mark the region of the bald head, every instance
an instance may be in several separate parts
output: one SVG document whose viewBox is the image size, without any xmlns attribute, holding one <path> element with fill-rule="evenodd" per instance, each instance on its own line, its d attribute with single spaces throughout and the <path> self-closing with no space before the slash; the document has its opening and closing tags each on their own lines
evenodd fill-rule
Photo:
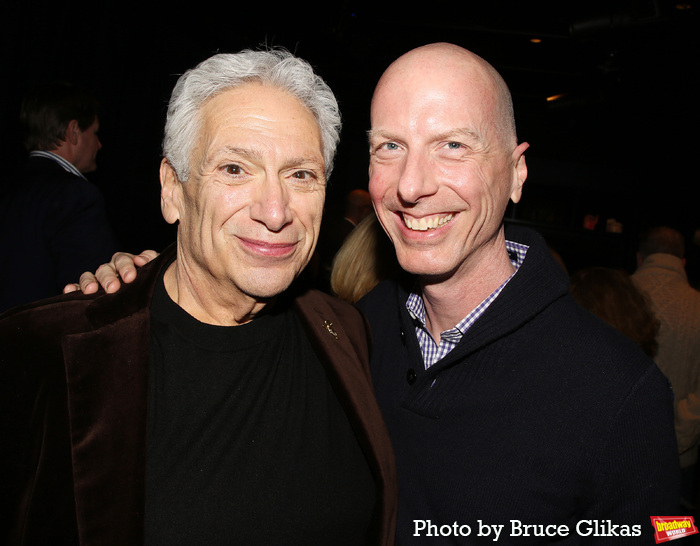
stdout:
<svg viewBox="0 0 700 546">
<path fill-rule="evenodd" d="M 385 106 L 384 99 L 392 100 L 396 95 L 397 89 L 408 91 L 414 96 L 436 96 L 440 93 L 462 103 L 464 107 L 479 108 L 484 118 L 482 131 L 495 132 L 499 140 L 509 148 L 515 147 L 517 140 L 511 95 L 505 82 L 493 66 L 477 55 L 459 46 L 447 43 L 435 43 L 416 48 L 401 56 L 389 66 L 380 79 L 374 93 L 371 110 L 372 128 L 375 129 L 374 121 Z"/>
</svg>

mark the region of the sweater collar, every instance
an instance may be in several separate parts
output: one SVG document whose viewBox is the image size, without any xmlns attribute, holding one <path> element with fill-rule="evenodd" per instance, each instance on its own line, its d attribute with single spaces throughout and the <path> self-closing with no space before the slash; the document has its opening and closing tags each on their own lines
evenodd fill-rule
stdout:
<svg viewBox="0 0 700 546">
<path fill-rule="evenodd" d="M 530 229 L 517 226 L 506 226 L 506 239 L 529 247 L 525 258 L 517 272 L 506 285 L 498 296 L 478 319 L 471 325 L 469 336 L 464 336 L 458 346 L 439 363 L 434 366 L 436 372 L 467 354 L 478 349 L 519 328 L 557 300 L 569 294 L 569 279 L 562 267 L 555 261 L 544 240 L 538 233 Z M 414 327 L 413 319 L 404 307 L 410 293 L 403 287 L 399 287 L 399 296 L 401 306 L 405 311 L 401 313 L 404 330 Z"/>
</svg>

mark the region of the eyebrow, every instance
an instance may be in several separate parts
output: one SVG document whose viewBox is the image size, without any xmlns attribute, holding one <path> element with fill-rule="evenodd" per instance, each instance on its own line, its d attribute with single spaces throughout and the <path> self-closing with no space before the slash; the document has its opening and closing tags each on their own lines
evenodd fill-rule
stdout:
<svg viewBox="0 0 700 546">
<path fill-rule="evenodd" d="M 225 146 L 218 149 L 208 156 L 213 158 L 223 154 L 230 154 L 237 155 L 254 160 L 259 160 L 262 158 L 262 154 L 257 150 L 248 148 L 244 148 L 232 146 Z"/>
<path fill-rule="evenodd" d="M 207 156 L 207 162 L 211 161 L 223 154 L 230 154 L 235 155 L 255 161 L 259 161 L 263 159 L 263 155 L 260 151 L 255 149 L 232 146 L 223 146 Z M 319 151 L 319 157 L 296 156 L 288 159 L 283 163 L 286 168 L 305 165 L 312 165 L 319 169 L 324 170 L 324 164 L 322 157 Z"/>
<path fill-rule="evenodd" d="M 387 138 L 391 140 L 399 140 L 391 135 L 391 134 L 385 131 L 381 130 L 376 131 L 371 129 L 367 131 L 367 137 L 369 142 L 374 138 L 382 137 L 383 138 Z"/>
<path fill-rule="evenodd" d="M 483 138 L 481 134 L 473 130 L 465 128 L 457 128 L 438 135 L 435 140 L 442 140 L 447 139 L 454 136 L 463 136 L 478 142 L 482 142 Z"/>
<path fill-rule="evenodd" d="M 455 128 L 436 135 L 431 139 L 434 141 L 446 140 L 456 136 L 462 136 L 478 143 L 482 143 L 485 141 L 479 132 L 466 128 Z M 385 138 L 391 140 L 396 140 L 401 141 L 402 139 L 395 136 L 390 132 L 383 130 L 371 130 L 367 130 L 368 142 L 375 138 Z"/>
</svg>

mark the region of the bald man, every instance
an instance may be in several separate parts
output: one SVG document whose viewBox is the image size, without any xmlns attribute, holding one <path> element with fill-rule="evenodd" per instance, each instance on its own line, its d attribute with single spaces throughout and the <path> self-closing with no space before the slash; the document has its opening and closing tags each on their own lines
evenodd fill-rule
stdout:
<svg viewBox="0 0 700 546">
<path fill-rule="evenodd" d="M 401 267 L 411 275 L 409 282 L 385 281 L 358 303 L 370 322 L 373 339 L 371 366 L 375 392 L 395 448 L 399 482 L 397 544 L 536 543 L 560 541 L 569 544 L 655 544 L 650 517 L 678 514 L 679 468 L 673 424 L 672 392 L 665 377 L 637 346 L 575 303 L 568 292 L 568 279 L 538 234 L 528 229 L 504 229 L 503 219 L 508 200 L 519 201 L 528 172 L 524 155 L 528 145 L 517 141 L 511 97 L 507 86 L 495 69 L 475 54 L 454 45 L 438 43 L 418 48 L 397 59 L 380 78 L 371 105 L 369 189 L 377 216 L 394 245 Z M 129 280 L 134 276 L 132 259 L 123 254 L 97 277 L 111 292 L 118 286 L 112 268 Z M 80 286 L 87 289 L 95 277 L 83 275 Z"/>
<path fill-rule="evenodd" d="M 519 201 L 527 174 L 524 143 L 518 144 L 509 89 L 493 67 L 472 53 L 451 44 L 433 44 L 413 50 L 395 61 L 379 80 L 371 105 L 369 189 L 379 220 L 395 246 L 400 266 L 414 276 L 408 285 L 385 281 L 359 303 L 371 323 L 374 344 L 371 363 L 374 387 L 396 451 L 399 481 L 398 544 L 491 542 L 496 539 L 520 543 L 562 540 L 572 543 L 621 542 L 654 543 L 650 516 L 677 513 L 678 467 L 673 428 L 672 395 L 666 378 L 636 346 L 577 306 L 568 294 L 568 280 L 536 232 L 504 230 L 503 219 L 508 200 Z"/>
</svg>

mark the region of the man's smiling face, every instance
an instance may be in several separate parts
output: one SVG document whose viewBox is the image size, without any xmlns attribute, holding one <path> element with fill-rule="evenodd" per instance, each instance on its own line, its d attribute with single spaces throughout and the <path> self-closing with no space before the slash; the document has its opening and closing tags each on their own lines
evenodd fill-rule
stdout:
<svg viewBox="0 0 700 546">
<path fill-rule="evenodd" d="M 528 144 L 518 145 L 503 136 L 496 87 L 481 66 L 447 58 L 437 62 L 428 55 L 419 55 L 390 68 L 379 83 L 372 102 L 370 141 L 370 177 L 369 188 L 379 220 L 393 242 L 401 266 L 409 272 L 436 280 L 449 278 L 468 265 L 473 254 L 486 251 L 498 233 L 509 198 L 518 201 L 526 172 L 522 155 Z"/>
<path fill-rule="evenodd" d="M 202 125 L 199 141 L 192 154 L 189 180 L 180 182 L 167 162 L 162 165 L 163 213 L 168 222 L 178 221 L 178 262 L 197 289 L 234 292 L 249 298 L 270 298 L 284 291 L 309 262 L 317 240 L 325 195 L 325 168 L 319 127 L 313 115 L 298 99 L 279 89 L 258 83 L 250 83 L 223 92 L 208 101 L 201 109 Z"/>
</svg>

